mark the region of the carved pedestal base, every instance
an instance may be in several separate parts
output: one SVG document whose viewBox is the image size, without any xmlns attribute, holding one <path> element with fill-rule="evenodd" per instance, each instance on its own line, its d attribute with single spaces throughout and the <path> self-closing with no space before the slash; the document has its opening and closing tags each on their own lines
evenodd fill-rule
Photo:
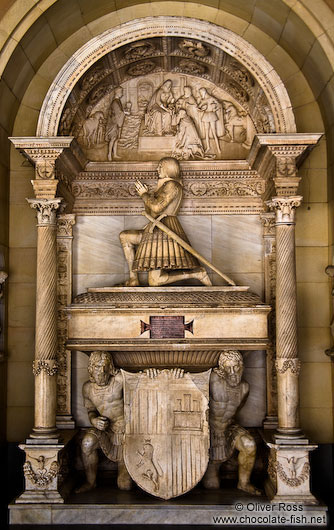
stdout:
<svg viewBox="0 0 334 530">
<path fill-rule="evenodd" d="M 273 503 L 284 502 L 297 502 L 307 505 L 319 503 L 310 491 L 310 474 L 309 453 L 318 447 L 310 444 L 305 439 L 301 439 L 296 443 L 272 443 L 266 442 L 270 450 L 268 469 L 268 479 L 265 485 L 265 490 L 268 497 Z"/>
<path fill-rule="evenodd" d="M 65 491 L 64 483 L 69 471 L 68 456 L 69 443 L 73 437 L 76 431 L 69 431 L 61 438 L 61 442 L 55 443 L 53 439 L 40 441 L 29 439 L 18 447 L 26 453 L 26 460 L 24 465 L 25 487 L 25 491 L 16 499 L 15 503 L 26 504 L 26 503 L 59 504 L 64 503 Z"/>
</svg>

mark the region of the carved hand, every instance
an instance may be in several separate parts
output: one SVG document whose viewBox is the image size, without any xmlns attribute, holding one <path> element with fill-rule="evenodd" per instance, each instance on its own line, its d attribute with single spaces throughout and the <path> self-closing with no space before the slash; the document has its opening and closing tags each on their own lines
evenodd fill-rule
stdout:
<svg viewBox="0 0 334 530">
<path fill-rule="evenodd" d="M 145 193 L 148 193 L 148 187 L 144 184 L 137 180 L 135 183 L 135 187 L 138 194 L 141 196 Z"/>
<path fill-rule="evenodd" d="M 109 424 L 109 419 L 103 416 L 99 416 L 95 418 L 94 417 L 91 422 L 94 427 L 101 431 L 105 431 L 107 428 Z"/>
</svg>

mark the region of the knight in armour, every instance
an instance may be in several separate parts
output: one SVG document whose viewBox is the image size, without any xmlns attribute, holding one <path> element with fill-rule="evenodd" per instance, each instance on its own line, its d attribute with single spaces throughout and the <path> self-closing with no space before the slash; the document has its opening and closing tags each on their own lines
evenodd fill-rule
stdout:
<svg viewBox="0 0 334 530">
<path fill-rule="evenodd" d="M 88 491 L 96 487 L 96 480 L 99 456 L 98 449 L 102 451 L 108 459 L 118 464 L 118 470 L 117 485 L 121 490 L 131 490 L 132 482 L 123 460 L 123 441 L 125 425 L 124 420 L 123 381 L 120 371 L 115 368 L 111 354 L 103 351 L 93 351 L 90 356 L 88 366 L 89 380 L 84 383 L 82 392 L 84 401 L 92 427 L 88 429 L 82 440 L 82 456 L 86 478 L 85 483 L 77 489 L 77 493 Z"/>
<path fill-rule="evenodd" d="M 218 367 L 214 368 L 210 377 L 210 402 L 209 406 L 210 412 L 210 431 L 211 435 L 210 452 L 210 462 L 204 478 L 204 487 L 211 489 L 218 489 L 220 485 L 219 472 L 221 463 L 230 459 L 236 449 L 238 453 L 238 489 L 258 496 L 262 493 L 250 481 L 251 473 L 255 464 L 256 450 L 256 444 L 254 439 L 246 429 L 236 423 L 235 416 L 238 410 L 244 405 L 249 393 L 249 384 L 242 378 L 244 365 L 242 356 L 239 351 L 223 351 L 220 355 L 218 361 Z"/>
<path fill-rule="evenodd" d="M 196 258 L 186 250 L 174 239 L 157 227 L 154 222 L 150 222 L 141 230 L 128 230 L 121 232 L 120 239 L 124 254 L 129 267 L 129 279 L 122 285 L 129 286 L 136 286 L 140 285 L 138 273 L 148 271 L 148 285 L 153 286 L 160 286 L 187 279 L 197 279 L 205 285 L 211 285 L 211 281 L 205 268 L 201 266 Z M 183 187 L 179 163 L 175 158 L 167 157 L 161 160 L 158 165 L 158 184 L 153 192 L 149 192 L 147 186 L 137 180 L 136 189 L 144 203 L 146 212 L 153 218 L 162 223 L 175 234 L 189 244 L 187 237 L 177 217 L 183 194 Z"/>
</svg>

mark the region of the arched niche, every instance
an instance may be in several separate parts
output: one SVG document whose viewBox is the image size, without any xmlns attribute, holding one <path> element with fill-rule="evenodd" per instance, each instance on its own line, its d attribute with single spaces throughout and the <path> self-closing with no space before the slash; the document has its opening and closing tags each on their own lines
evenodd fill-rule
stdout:
<svg viewBox="0 0 334 530">
<path fill-rule="evenodd" d="M 197 97 L 199 88 L 203 86 L 220 101 L 229 101 L 240 115 L 245 114 L 250 117 L 249 136 L 255 133 L 292 133 L 296 131 L 295 121 L 288 95 L 282 81 L 269 63 L 253 46 L 231 31 L 204 21 L 183 17 L 148 17 L 132 21 L 107 31 L 94 38 L 75 53 L 61 70 L 50 87 L 41 110 L 37 130 L 37 136 L 56 136 L 60 134 L 68 135 L 76 123 L 87 119 L 97 112 L 99 105 L 107 107 L 118 86 L 122 86 L 126 94 L 130 93 L 131 87 L 140 85 L 139 80 L 147 78 L 152 85 L 152 94 L 167 79 L 172 78 L 176 98 L 181 96 L 184 84 L 190 84 Z M 246 137 L 245 145 L 250 142 Z M 245 158 L 240 156 L 230 158 Z"/>
</svg>

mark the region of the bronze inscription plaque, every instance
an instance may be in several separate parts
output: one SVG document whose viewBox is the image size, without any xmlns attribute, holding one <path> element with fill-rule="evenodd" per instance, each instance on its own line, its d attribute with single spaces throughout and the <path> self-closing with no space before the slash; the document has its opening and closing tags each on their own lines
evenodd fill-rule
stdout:
<svg viewBox="0 0 334 530">
<path fill-rule="evenodd" d="M 148 330 L 150 331 L 150 338 L 154 338 L 158 339 L 165 338 L 185 338 L 185 329 L 193 334 L 193 321 L 186 323 L 184 321 L 184 316 L 150 316 L 150 323 L 148 324 L 142 321 L 141 322 L 141 334 Z"/>
</svg>

